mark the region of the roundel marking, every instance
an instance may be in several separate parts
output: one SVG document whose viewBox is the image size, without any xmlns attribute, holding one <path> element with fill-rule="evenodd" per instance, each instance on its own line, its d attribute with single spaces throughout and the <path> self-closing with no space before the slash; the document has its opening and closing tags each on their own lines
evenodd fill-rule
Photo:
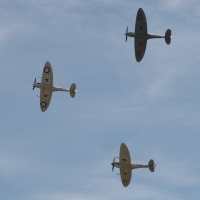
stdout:
<svg viewBox="0 0 200 200">
<path fill-rule="evenodd" d="M 142 19 L 142 15 L 138 15 L 138 17 L 137 17 L 140 21 Z"/>
<path fill-rule="evenodd" d="M 123 180 L 123 184 L 124 182 L 126 185 L 127 181 L 128 180 Z"/>
<path fill-rule="evenodd" d="M 136 55 L 139 56 L 140 56 L 140 52 L 136 52 Z"/>
<path fill-rule="evenodd" d="M 46 103 L 45 102 L 41 102 L 41 107 L 46 107 Z"/>
<path fill-rule="evenodd" d="M 45 73 L 49 73 L 50 72 L 50 68 L 49 67 L 45 67 L 44 70 Z"/>
</svg>

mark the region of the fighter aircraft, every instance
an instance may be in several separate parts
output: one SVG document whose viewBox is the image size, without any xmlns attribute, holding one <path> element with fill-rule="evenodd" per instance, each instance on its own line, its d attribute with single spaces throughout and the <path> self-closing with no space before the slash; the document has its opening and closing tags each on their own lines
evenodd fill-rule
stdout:
<svg viewBox="0 0 200 200">
<path fill-rule="evenodd" d="M 142 59 L 145 53 L 147 42 L 148 39 L 159 38 L 165 38 L 165 42 L 168 44 L 170 44 L 171 40 L 171 30 L 169 29 L 166 31 L 165 36 L 161 36 L 157 35 L 148 34 L 147 27 L 147 22 L 145 14 L 141 7 L 140 9 L 139 7 L 136 17 L 135 32 L 128 32 L 128 27 L 127 27 L 125 35 L 126 35 L 126 40 L 127 42 L 127 37 L 134 37 L 135 39 L 135 55 L 137 62 L 140 62 Z"/>
<path fill-rule="evenodd" d="M 42 78 L 41 83 L 36 83 L 36 78 L 35 78 L 33 86 L 33 91 L 35 87 L 40 89 L 40 107 L 42 112 L 45 112 L 47 109 L 50 103 L 52 94 L 53 92 L 58 91 L 69 92 L 71 97 L 74 98 L 77 90 L 76 89 L 76 85 L 74 82 L 71 86 L 70 89 L 63 88 L 59 87 L 53 86 L 53 71 L 50 63 L 47 61 L 43 69 Z"/>
<path fill-rule="evenodd" d="M 138 164 L 135 163 L 131 164 L 131 160 L 128 148 L 127 147 L 124 143 L 122 143 L 120 149 L 119 158 L 119 162 L 115 162 L 115 158 L 117 157 L 114 157 L 112 164 L 111 162 L 112 168 L 112 172 L 114 169 L 114 167 L 119 168 L 120 170 L 121 181 L 124 187 L 127 187 L 129 184 L 131 180 L 132 172 L 133 169 L 144 168 L 150 168 L 148 169 L 152 172 L 154 172 L 156 164 L 155 165 L 154 160 L 150 159 L 148 165 Z"/>
</svg>

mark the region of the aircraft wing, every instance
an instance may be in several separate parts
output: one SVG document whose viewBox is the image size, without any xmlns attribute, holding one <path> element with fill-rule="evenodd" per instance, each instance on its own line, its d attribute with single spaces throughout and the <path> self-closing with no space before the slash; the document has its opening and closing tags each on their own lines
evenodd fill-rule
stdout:
<svg viewBox="0 0 200 200">
<path fill-rule="evenodd" d="M 42 79 L 41 84 L 46 85 L 53 86 L 53 71 L 50 63 L 47 61 L 45 64 L 44 69 L 43 67 Z"/>
<path fill-rule="evenodd" d="M 53 71 L 50 63 L 47 61 L 45 64 L 44 68 L 43 69 L 41 84 L 40 95 L 40 107 L 42 112 L 45 112 L 47 109 L 49 105 L 51 100 L 52 93 L 53 92 L 49 91 L 48 90 L 49 87 L 50 90 L 53 85 Z M 45 89 L 47 89 L 47 90 L 42 89 L 45 85 Z"/>
<path fill-rule="evenodd" d="M 40 89 L 40 107 L 42 112 L 45 112 L 47 109 L 50 103 L 52 95 L 52 92 Z"/>
<path fill-rule="evenodd" d="M 120 153 L 119 157 L 120 163 L 120 174 L 122 183 L 124 187 L 127 187 L 129 184 L 131 180 L 132 173 L 131 164 L 131 160 L 129 151 L 127 147 L 124 143 L 122 143 L 120 149 Z"/>
<path fill-rule="evenodd" d="M 141 38 L 142 35 L 146 35 L 148 30 L 147 29 L 147 22 L 146 17 L 144 11 L 140 8 L 137 13 L 136 17 L 135 30 L 135 34 L 140 36 L 140 38 Z M 139 38 L 135 37 L 135 55 L 137 62 L 140 62 L 142 59 L 145 53 L 147 42 L 147 40 L 145 39 L 139 39 Z"/>
<path fill-rule="evenodd" d="M 142 59 L 144 55 L 146 50 L 147 40 L 145 39 L 135 38 L 135 57 L 138 63 L 139 62 L 142 60 Z"/>
<path fill-rule="evenodd" d="M 131 169 L 126 169 L 120 168 L 120 174 L 122 183 L 124 187 L 126 187 L 130 184 L 132 173 Z"/>
<path fill-rule="evenodd" d="M 147 22 L 145 14 L 143 10 L 141 9 L 143 8 L 139 8 L 136 16 L 135 32 L 136 36 L 138 33 L 138 35 L 147 34 Z"/>
</svg>

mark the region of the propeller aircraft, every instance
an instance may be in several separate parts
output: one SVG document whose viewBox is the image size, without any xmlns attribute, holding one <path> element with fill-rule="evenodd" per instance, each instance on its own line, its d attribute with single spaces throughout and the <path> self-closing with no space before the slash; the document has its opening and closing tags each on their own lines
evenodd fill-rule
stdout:
<svg viewBox="0 0 200 200">
<path fill-rule="evenodd" d="M 76 88 L 76 84 L 74 83 L 71 85 L 70 89 L 63 88 L 59 87 L 53 86 L 53 71 L 50 63 L 47 61 L 43 69 L 42 78 L 41 83 L 36 83 L 36 78 L 35 78 L 33 86 L 33 91 L 35 87 L 40 89 L 40 107 L 42 112 L 45 112 L 47 109 L 50 103 L 52 95 L 52 93 L 58 91 L 69 92 L 71 97 L 74 98 L 77 91 Z"/>
<path fill-rule="evenodd" d="M 141 7 L 140 9 L 139 7 L 136 17 L 135 30 L 135 32 L 128 32 L 128 27 L 127 27 L 125 35 L 126 35 L 126 40 L 127 42 L 127 37 L 134 37 L 135 39 L 135 53 L 136 61 L 139 62 L 141 61 L 145 53 L 147 42 L 148 39 L 159 38 L 165 38 L 165 42 L 169 45 L 171 41 L 171 30 L 169 29 L 166 31 L 165 36 L 156 35 L 148 34 L 147 27 L 147 22 L 145 14 Z"/>
<path fill-rule="evenodd" d="M 144 168 L 150 168 L 148 169 L 152 172 L 154 172 L 156 164 L 155 164 L 153 159 L 149 160 L 148 165 L 138 164 L 135 163 L 131 164 L 131 160 L 129 151 L 127 147 L 123 142 L 120 147 L 119 160 L 119 162 L 115 162 L 115 158 L 117 157 L 114 157 L 112 164 L 111 162 L 112 168 L 112 172 L 114 169 L 114 167 L 119 168 L 120 170 L 121 181 L 123 186 L 126 187 L 128 186 L 131 180 L 132 172 L 133 169 Z"/>
</svg>

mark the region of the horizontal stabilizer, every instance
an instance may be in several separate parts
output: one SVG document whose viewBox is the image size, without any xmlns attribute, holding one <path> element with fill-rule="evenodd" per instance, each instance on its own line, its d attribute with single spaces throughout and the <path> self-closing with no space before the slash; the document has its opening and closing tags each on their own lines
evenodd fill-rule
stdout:
<svg viewBox="0 0 200 200">
<path fill-rule="evenodd" d="M 154 172 L 156 164 L 155 166 L 155 164 L 153 159 L 151 159 L 150 161 L 149 159 L 148 167 L 149 165 L 149 170 L 152 172 Z"/>
<path fill-rule="evenodd" d="M 70 95 L 73 99 L 75 97 L 76 91 L 76 84 L 74 82 L 70 87 Z"/>
<path fill-rule="evenodd" d="M 166 44 L 170 44 L 171 42 L 171 31 L 172 30 L 168 29 L 165 34 L 165 40 Z"/>
</svg>

